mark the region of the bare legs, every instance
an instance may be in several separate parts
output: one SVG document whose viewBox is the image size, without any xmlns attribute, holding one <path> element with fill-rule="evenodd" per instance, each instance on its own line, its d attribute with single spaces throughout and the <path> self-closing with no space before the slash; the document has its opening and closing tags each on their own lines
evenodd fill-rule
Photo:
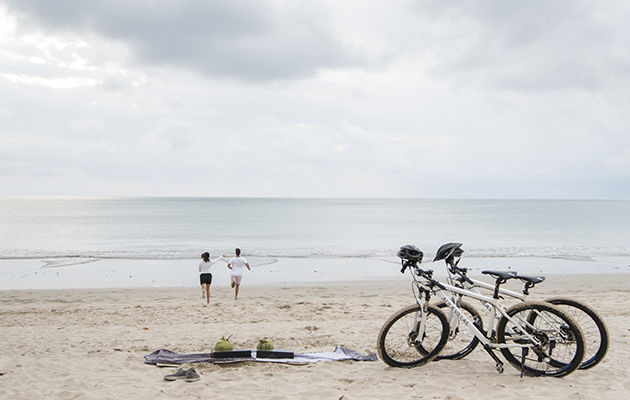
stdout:
<svg viewBox="0 0 630 400">
<path fill-rule="evenodd" d="M 239 289 L 240 285 L 236 284 L 234 281 L 231 283 L 231 287 L 235 289 L 235 300 L 237 300 Z"/>
<path fill-rule="evenodd" d="M 235 289 L 235 300 L 237 300 L 242 276 L 231 276 L 231 287 Z"/>
<path fill-rule="evenodd" d="M 202 291 L 202 298 L 204 298 L 207 300 L 207 304 L 209 304 L 210 292 L 210 285 L 208 284 L 203 284 L 201 285 Z"/>
</svg>

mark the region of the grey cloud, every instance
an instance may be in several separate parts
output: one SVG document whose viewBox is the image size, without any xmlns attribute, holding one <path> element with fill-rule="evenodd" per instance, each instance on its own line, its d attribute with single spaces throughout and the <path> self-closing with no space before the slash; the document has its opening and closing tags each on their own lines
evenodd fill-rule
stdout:
<svg viewBox="0 0 630 400">
<path fill-rule="evenodd" d="M 84 120 L 79 120 L 76 118 L 74 116 L 70 122 L 70 127 L 76 132 L 87 135 L 93 135 L 106 133 L 107 129 L 105 123 L 100 120 L 92 118 Z"/>
<path fill-rule="evenodd" d="M 193 147 L 198 141 L 198 134 L 199 128 L 192 123 L 179 121 L 173 118 L 166 118 L 158 121 L 156 129 L 150 132 L 143 137 L 141 141 L 152 147 L 163 148 L 168 150 L 173 149 L 185 149 L 189 147 Z"/>
<path fill-rule="evenodd" d="M 509 2 L 498 0 L 473 1 L 417 2 L 410 7 L 426 26 L 419 34 L 425 39 L 422 43 L 439 43 L 440 48 L 431 48 L 435 63 L 429 72 L 434 76 L 452 80 L 459 84 L 482 85 L 496 89 L 519 90 L 553 90 L 570 88 L 590 91 L 612 85 L 620 78 L 627 83 L 630 79 L 630 57 L 625 49 L 630 38 L 630 28 L 619 29 L 622 25 L 616 19 L 627 19 L 630 15 L 630 6 L 626 2 L 614 1 L 595 2 L 587 1 L 553 1 L 535 0 L 524 2 Z"/>
<path fill-rule="evenodd" d="M 38 25 L 50 30 L 79 30 L 123 42 L 130 46 L 134 60 L 143 64 L 174 65 L 199 71 L 207 76 L 256 82 L 312 76 L 318 69 L 361 65 L 364 61 L 358 50 L 341 42 L 333 29 L 326 12 L 321 5 L 310 1 L 291 5 L 262 0 L 212 2 L 197 0 L 171 2 L 110 0 L 88 1 L 7 0 L 11 11 L 19 15 L 22 27 L 34 27 Z"/>
<path fill-rule="evenodd" d="M 357 11 L 355 1 L 304 3 L 291 7 L 284 1 L 215 2 L 75 1 L 0 0 L 0 15 L 20 15 L 17 33 L 7 28 L 0 61 L 0 194 L 212 195 L 301 196 L 366 196 L 627 198 L 630 157 L 628 107 L 627 12 L 618 3 L 603 1 L 597 13 L 588 2 L 425 2 L 415 4 L 413 12 L 397 3 L 370 1 Z M 333 68 L 364 65 L 344 45 L 342 38 L 392 56 L 386 68 Z M 312 78 L 295 81 L 267 81 L 309 75 L 326 68 Z M 239 79 L 200 79 L 199 70 L 211 77 Z M 50 83 L 82 81 L 74 86 Z"/>
<path fill-rule="evenodd" d="M 109 75 L 102 79 L 98 84 L 97 88 L 102 90 L 115 92 L 122 91 L 130 91 L 133 87 L 128 78 L 120 75 Z"/>
</svg>

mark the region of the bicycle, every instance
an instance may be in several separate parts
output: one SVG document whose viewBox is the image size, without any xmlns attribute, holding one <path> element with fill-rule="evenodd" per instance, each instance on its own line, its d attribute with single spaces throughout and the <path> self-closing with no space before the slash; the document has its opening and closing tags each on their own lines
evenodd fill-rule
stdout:
<svg viewBox="0 0 630 400">
<path fill-rule="evenodd" d="M 422 252 L 414 246 L 402 246 L 398 253 L 402 266 L 402 273 L 409 269 L 413 278 L 412 288 L 416 303 L 398 311 L 387 320 L 380 331 L 377 340 L 378 354 L 383 361 L 393 367 L 413 367 L 423 365 L 436 358 L 447 342 L 449 335 L 449 324 L 445 314 L 429 302 L 432 296 L 440 297 L 464 325 L 470 329 L 496 363 L 498 373 L 504 372 L 504 364 L 493 351 L 498 349 L 509 363 L 521 370 L 521 377 L 525 373 L 538 376 L 566 376 L 578 368 L 584 355 L 584 337 L 577 323 L 566 313 L 549 303 L 528 301 L 506 308 L 500 303 L 498 296 L 489 297 L 434 280 L 432 270 L 424 270 L 418 265 L 422 260 Z M 501 314 L 495 336 L 483 330 L 479 323 L 471 320 L 451 299 L 451 292 L 492 304 L 492 311 Z M 498 293 L 501 283 L 513 277 L 499 273 L 495 292 Z"/>
<path fill-rule="evenodd" d="M 586 347 L 584 360 L 578 368 L 582 370 L 590 369 L 602 361 L 607 353 L 610 341 L 607 327 L 604 321 L 594 309 L 578 300 L 562 297 L 554 297 L 543 301 L 555 305 L 573 317 L 580 326 L 584 334 Z M 479 293 L 478 288 L 494 290 L 496 286 L 467 277 L 468 268 L 458 266 L 463 252 L 461 243 L 447 243 L 439 248 L 433 261 L 445 260 L 448 274 L 448 281 L 453 285 Z M 471 353 L 479 342 L 475 336 L 459 328 L 459 322 L 452 312 L 448 316 L 450 328 L 449 343 L 436 359 L 460 359 Z M 523 301 L 529 301 L 529 290 L 545 280 L 545 276 L 528 276 L 518 275 L 515 271 L 510 271 L 514 276 L 525 284 L 521 293 L 499 288 L 498 296 L 505 295 Z M 461 296 L 457 295 L 453 299 L 460 307 L 468 312 L 475 318 L 482 319 L 472 306 L 465 302 L 460 304 Z M 437 304 L 437 308 L 446 308 L 446 303 Z M 482 271 L 482 274 L 488 274 L 495 271 Z M 493 323 L 492 319 L 488 325 Z"/>
</svg>

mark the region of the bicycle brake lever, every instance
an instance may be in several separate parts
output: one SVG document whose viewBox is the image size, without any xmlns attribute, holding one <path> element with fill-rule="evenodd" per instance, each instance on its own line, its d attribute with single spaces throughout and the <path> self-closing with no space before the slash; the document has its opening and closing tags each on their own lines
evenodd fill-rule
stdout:
<svg viewBox="0 0 630 400">
<path fill-rule="evenodd" d="M 403 260 L 401 260 L 402 268 L 400 272 L 403 274 L 405 273 L 405 271 L 409 265 L 409 263 L 407 261 Z"/>
</svg>

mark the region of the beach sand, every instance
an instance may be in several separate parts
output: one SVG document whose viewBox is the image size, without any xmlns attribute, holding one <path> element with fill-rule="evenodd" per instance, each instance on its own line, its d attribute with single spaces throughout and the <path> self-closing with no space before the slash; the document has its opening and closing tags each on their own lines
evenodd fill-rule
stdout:
<svg viewBox="0 0 630 400">
<path fill-rule="evenodd" d="M 251 286 L 244 282 L 237 302 L 228 287 L 213 287 L 210 306 L 203 306 L 200 288 L 177 288 L 38 290 L 0 290 L 0 399 L 169 399 L 173 398 L 208 399 L 499 399 L 599 399 L 630 399 L 630 274 L 591 274 L 549 275 L 545 282 L 534 289 L 532 297 L 540 299 L 557 295 L 570 296 L 588 303 L 604 317 L 610 331 L 611 345 L 606 359 L 594 369 L 576 372 L 564 378 L 520 378 L 519 371 L 507 364 L 504 374 L 498 374 L 490 357 L 479 348 L 466 358 L 458 361 L 441 361 L 410 369 L 391 368 L 381 361 L 328 361 L 301 366 L 255 362 L 251 361 L 231 364 L 194 364 L 202 379 L 189 383 L 183 381 L 167 382 L 162 377 L 176 370 L 144 364 L 144 356 L 161 348 L 181 353 L 209 352 L 221 336 L 229 336 L 236 349 L 254 349 L 262 336 L 273 338 L 276 348 L 302 352 L 331 351 L 338 345 L 366 354 L 376 352 L 376 337 L 385 320 L 397 310 L 413 302 L 408 279 Z M 507 286 L 517 290 L 521 285 Z"/>
</svg>

